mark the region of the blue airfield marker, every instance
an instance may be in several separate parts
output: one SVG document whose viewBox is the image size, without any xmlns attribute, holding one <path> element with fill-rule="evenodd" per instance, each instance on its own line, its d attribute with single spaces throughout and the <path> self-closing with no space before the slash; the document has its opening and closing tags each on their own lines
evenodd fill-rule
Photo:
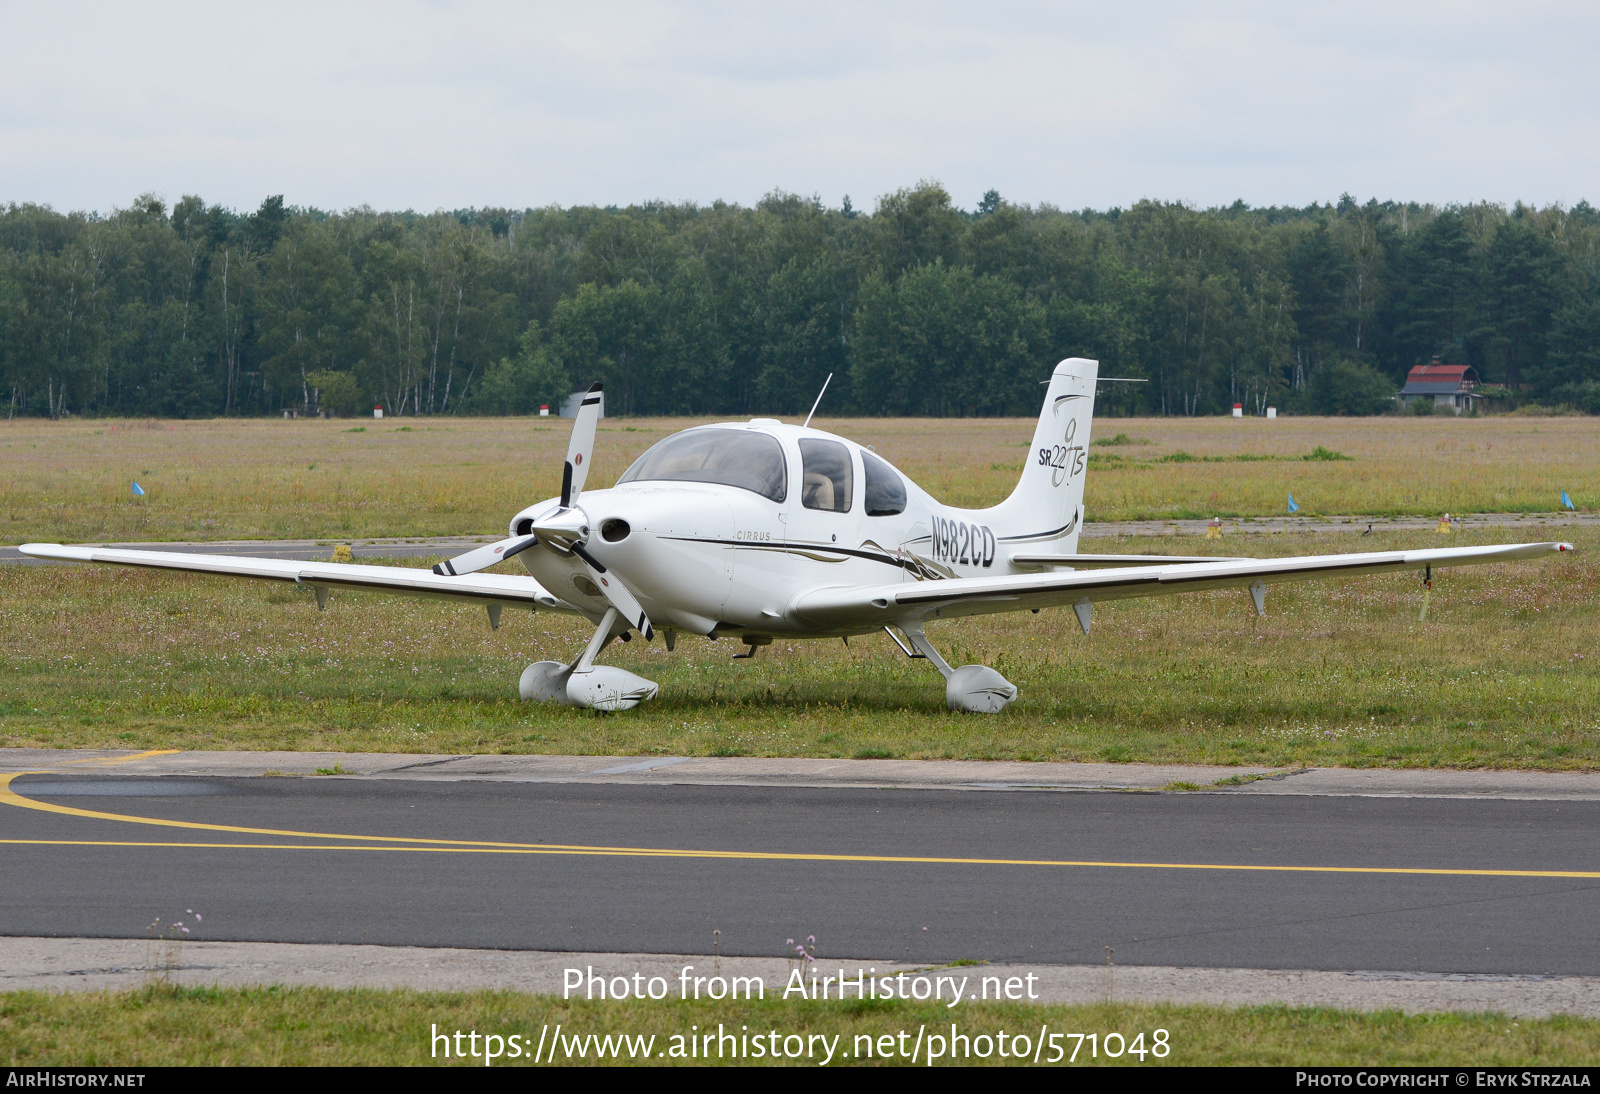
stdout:
<svg viewBox="0 0 1600 1094">
<path fill-rule="evenodd" d="M 146 492 L 136 480 L 132 484 L 132 492 L 134 496 L 145 496 Z"/>
<path fill-rule="evenodd" d="M 1562 489 L 1561 494 L 1561 501 L 1564 507 L 1569 510 L 1575 510 L 1575 506 L 1566 492 Z"/>
<path fill-rule="evenodd" d="M 1290 514 L 1298 511 L 1299 507 L 1292 495 L 1292 492 L 1288 496 L 1287 507 Z"/>
</svg>

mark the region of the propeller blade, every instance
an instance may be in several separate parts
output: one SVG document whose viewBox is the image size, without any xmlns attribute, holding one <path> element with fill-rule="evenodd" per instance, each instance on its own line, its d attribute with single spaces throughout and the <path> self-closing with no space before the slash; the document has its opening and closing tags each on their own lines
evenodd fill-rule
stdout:
<svg viewBox="0 0 1600 1094">
<path fill-rule="evenodd" d="M 433 573 L 444 576 L 463 576 L 486 568 L 515 555 L 539 542 L 536 535 L 528 535 L 505 539 L 491 544 L 484 545 L 455 558 L 433 566 Z"/>
<path fill-rule="evenodd" d="M 593 449 L 601 399 L 602 384 L 596 381 L 584 396 L 576 413 L 563 473 L 561 503 L 563 508 L 575 507 L 587 476 Z"/>
<path fill-rule="evenodd" d="M 571 549 L 587 564 L 604 595 L 630 625 L 634 626 L 647 641 L 653 639 L 653 628 L 641 604 L 615 573 L 611 573 L 581 545 L 574 543 Z"/>
</svg>

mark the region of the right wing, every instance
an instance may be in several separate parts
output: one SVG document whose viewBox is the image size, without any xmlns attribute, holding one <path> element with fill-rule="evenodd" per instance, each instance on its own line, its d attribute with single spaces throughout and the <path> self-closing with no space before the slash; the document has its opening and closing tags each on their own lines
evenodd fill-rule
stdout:
<svg viewBox="0 0 1600 1094">
<path fill-rule="evenodd" d="M 1230 559 L 1056 573 L 1023 574 L 865 586 L 819 586 L 795 596 L 786 613 L 816 627 L 876 629 L 881 626 L 933 618 L 950 618 L 1215 589 L 1406 570 L 1531 559 L 1573 550 L 1571 543 L 1544 543 L 1255 559 Z"/>
<path fill-rule="evenodd" d="M 554 596 L 531 576 L 478 573 L 465 577 L 442 576 L 425 569 L 308 561 L 33 543 L 20 546 L 21 554 L 43 559 L 106 564 L 278 581 L 324 588 L 385 592 L 482 604 L 498 604 L 574 612 L 578 609 Z"/>
</svg>

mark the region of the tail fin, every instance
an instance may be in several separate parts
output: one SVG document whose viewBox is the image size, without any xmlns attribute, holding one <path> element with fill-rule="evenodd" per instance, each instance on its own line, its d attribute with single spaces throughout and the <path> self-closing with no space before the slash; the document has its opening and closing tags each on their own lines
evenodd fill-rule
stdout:
<svg viewBox="0 0 1600 1094">
<path fill-rule="evenodd" d="M 989 511 L 988 516 L 998 538 L 1015 549 L 1075 554 L 1083 517 L 1082 503 L 1099 362 L 1080 358 L 1069 358 L 1056 365 L 1046 392 L 1041 413 L 1019 483 L 1008 499 Z"/>
</svg>

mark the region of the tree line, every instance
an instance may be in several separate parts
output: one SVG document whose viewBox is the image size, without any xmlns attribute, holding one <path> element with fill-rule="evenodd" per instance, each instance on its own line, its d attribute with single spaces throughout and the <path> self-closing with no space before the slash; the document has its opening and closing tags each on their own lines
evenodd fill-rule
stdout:
<svg viewBox="0 0 1600 1094">
<path fill-rule="evenodd" d="M 876 415 L 1034 415 L 1047 367 L 1066 355 L 1098 358 L 1104 375 L 1147 379 L 1102 389 L 1102 413 L 1196 415 L 1275 405 L 1290 413 L 1383 413 L 1410 367 L 1434 358 L 1472 365 L 1493 388 L 1490 406 L 1535 401 L 1600 413 L 1600 209 L 1379 202 L 1201 209 L 1152 201 L 1102 212 L 1013 204 L 991 190 L 971 211 L 958 208 L 941 185 L 925 183 L 882 197 L 872 213 L 778 192 L 751 206 L 652 203 L 624 208 L 469 209 L 428 214 L 288 207 L 279 196 L 244 214 L 186 196 L 169 207 L 149 194 L 106 215 L 13 204 L 0 208 L 0 396 L 15 415 L 202 416 L 385 410 L 390 416 L 529 413 L 598 378 L 606 384 L 610 414 L 802 414 L 832 372 L 825 413 Z"/>
</svg>

